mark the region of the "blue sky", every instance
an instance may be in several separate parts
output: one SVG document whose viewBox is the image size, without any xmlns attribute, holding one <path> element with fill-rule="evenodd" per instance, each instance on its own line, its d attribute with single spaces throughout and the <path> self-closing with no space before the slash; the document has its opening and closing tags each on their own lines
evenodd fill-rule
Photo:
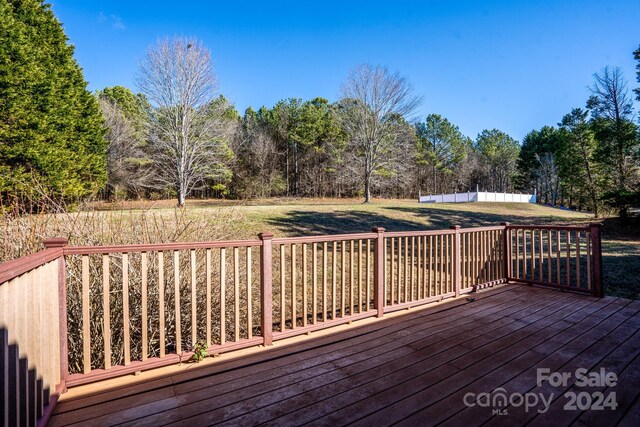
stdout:
<svg viewBox="0 0 640 427">
<path fill-rule="evenodd" d="M 528 132 L 546 124 L 555 125 L 571 108 L 584 106 L 593 74 L 607 65 L 621 67 L 632 88 L 638 86 L 632 53 L 640 44 L 640 1 L 516 1 L 332 1 L 312 2 L 300 1 L 244 2 L 190 1 L 52 0 L 54 11 L 64 25 L 66 33 L 76 48 L 76 58 L 83 68 L 91 90 L 119 84 L 133 88 L 137 62 L 157 39 L 170 35 L 196 36 L 211 50 L 222 93 L 233 102 L 241 113 L 248 107 L 272 106 L 280 99 L 294 97 L 305 99 L 321 96 L 333 101 L 337 99 L 341 83 L 351 68 L 362 62 L 385 65 L 407 77 L 424 100 L 416 115 L 423 120 L 429 112 L 441 114 L 459 126 L 462 132 L 474 138 L 484 128 L 499 128 L 519 140 Z"/>
</svg>

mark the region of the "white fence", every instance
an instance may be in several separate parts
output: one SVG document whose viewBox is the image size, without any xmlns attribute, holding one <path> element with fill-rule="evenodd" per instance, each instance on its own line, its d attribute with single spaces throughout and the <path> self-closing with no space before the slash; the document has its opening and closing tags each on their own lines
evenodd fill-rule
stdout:
<svg viewBox="0 0 640 427">
<path fill-rule="evenodd" d="M 506 193 L 498 192 L 467 192 L 463 193 L 458 193 L 429 195 L 419 197 L 419 203 L 452 203 L 475 202 L 503 202 L 526 203 L 536 203 L 536 194 L 530 194 Z"/>
</svg>

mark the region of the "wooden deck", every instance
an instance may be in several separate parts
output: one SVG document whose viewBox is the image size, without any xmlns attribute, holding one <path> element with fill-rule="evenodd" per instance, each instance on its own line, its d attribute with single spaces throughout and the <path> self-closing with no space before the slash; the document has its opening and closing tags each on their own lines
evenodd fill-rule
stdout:
<svg viewBox="0 0 640 427">
<path fill-rule="evenodd" d="M 362 324 L 318 337 L 314 334 L 303 340 L 235 358 L 227 356 L 159 377 L 145 372 L 130 384 L 100 383 L 71 390 L 56 406 L 50 425 L 107 425 L 116 424 L 139 425 L 255 425 L 263 422 L 272 425 L 301 425 L 306 423 L 335 426 L 349 424 L 376 426 L 398 423 L 402 425 L 525 425 L 640 425 L 640 302 L 608 297 L 600 298 L 520 285 L 507 285 L 451 301 Z M 526 412 L 524 406 L 491 407 L 465 406 L 465 400 L 474 402 L 479 393 L 490 393 L 501 386 L 509 397 L 515 393 L 532 393 L 553 399 L 549 410 L 541 415 L 542 403 Z M 616 393 L 617 410 L 564 410 L 566 392 Z M 581 388 L 574 385 L 574 372 L 578 367 L 595 372 L 603 368 L 618 375 L 617 385 Z M 551 387 L 548 381 L 537 387 L 537 368 L 548 368 L 550 372 L 571 373 L 572 377 L 566 386 Z M 506 410 L 507 415 L 497 415 L 492 409 Z"/>
</svg>

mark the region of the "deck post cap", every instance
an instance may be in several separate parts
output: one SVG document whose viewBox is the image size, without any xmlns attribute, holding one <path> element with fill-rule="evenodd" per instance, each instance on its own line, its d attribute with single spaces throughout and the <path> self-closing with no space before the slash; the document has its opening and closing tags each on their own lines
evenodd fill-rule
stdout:
<svg viewBox="0 0 640 427">
<path fill-rule="evenodd" d="M 373 229 L 372 227 L 372 232 L 377 233 L 382 233 L 386 230 L 385 229 L 384 227 L 374 227 Z"/>
<path fill-rule="evenodd" d="M 454 230 L 458 230 L 462 227 L 459 225 L 453 225 L 449 227 L 450 229 Z"/>
<path fill-rule="evenodd" d="M 63 247 L 68 245 L 68 239 L 64 238 L 49 238 L 49 239 L 42 240 L 45 247 L 46 248 L 54 248 Z"/>
<path fill-rule="evenodd" d="M 273 233 L 269 232 L 262 232 L 258 234 L 259 239 L 262 240 L 270 240 L 274 237 Z"/>
</svg>

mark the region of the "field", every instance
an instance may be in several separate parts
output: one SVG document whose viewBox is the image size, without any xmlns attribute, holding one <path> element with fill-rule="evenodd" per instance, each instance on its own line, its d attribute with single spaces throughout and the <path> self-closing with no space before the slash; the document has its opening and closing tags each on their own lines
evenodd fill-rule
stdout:
<svg viewBox="0 0 640 427">
<path fill-rule="evenodd" d="M 472 226 L 495 225 L 505 221 L 515 224 L 585 224 L 593 221 L 591 215 L 537 205 L 508 203 L 422 204 L 412 200 L 378 200 L 366 205 L 357 200 L 333 199 L 266 199 L 243 202 L 208 200 L 189 200 L 185 210 L 176 209 L 174 200 L 109 204 L 101 203 L 90 206 L 88 212 L 47 216 L 33 216 L 19 220 L 4 220 L 4 243 L 0 261 L 37 250 L 41 238 L 59 236 L 69 237 L 72 245 L 109 244 L 255 238 L 260 231 L 271 231 L 277 236 L 289 236 L 365 232 L 376 226 L 384 227 L 390 231 L 437 229 L 447 228 L 451 225 Z M 606 294 L 640 299 L 640 227 L 637 221 L 622 227 L 616 219 L 603 220 L 603 257 Z"/>
</svg>

